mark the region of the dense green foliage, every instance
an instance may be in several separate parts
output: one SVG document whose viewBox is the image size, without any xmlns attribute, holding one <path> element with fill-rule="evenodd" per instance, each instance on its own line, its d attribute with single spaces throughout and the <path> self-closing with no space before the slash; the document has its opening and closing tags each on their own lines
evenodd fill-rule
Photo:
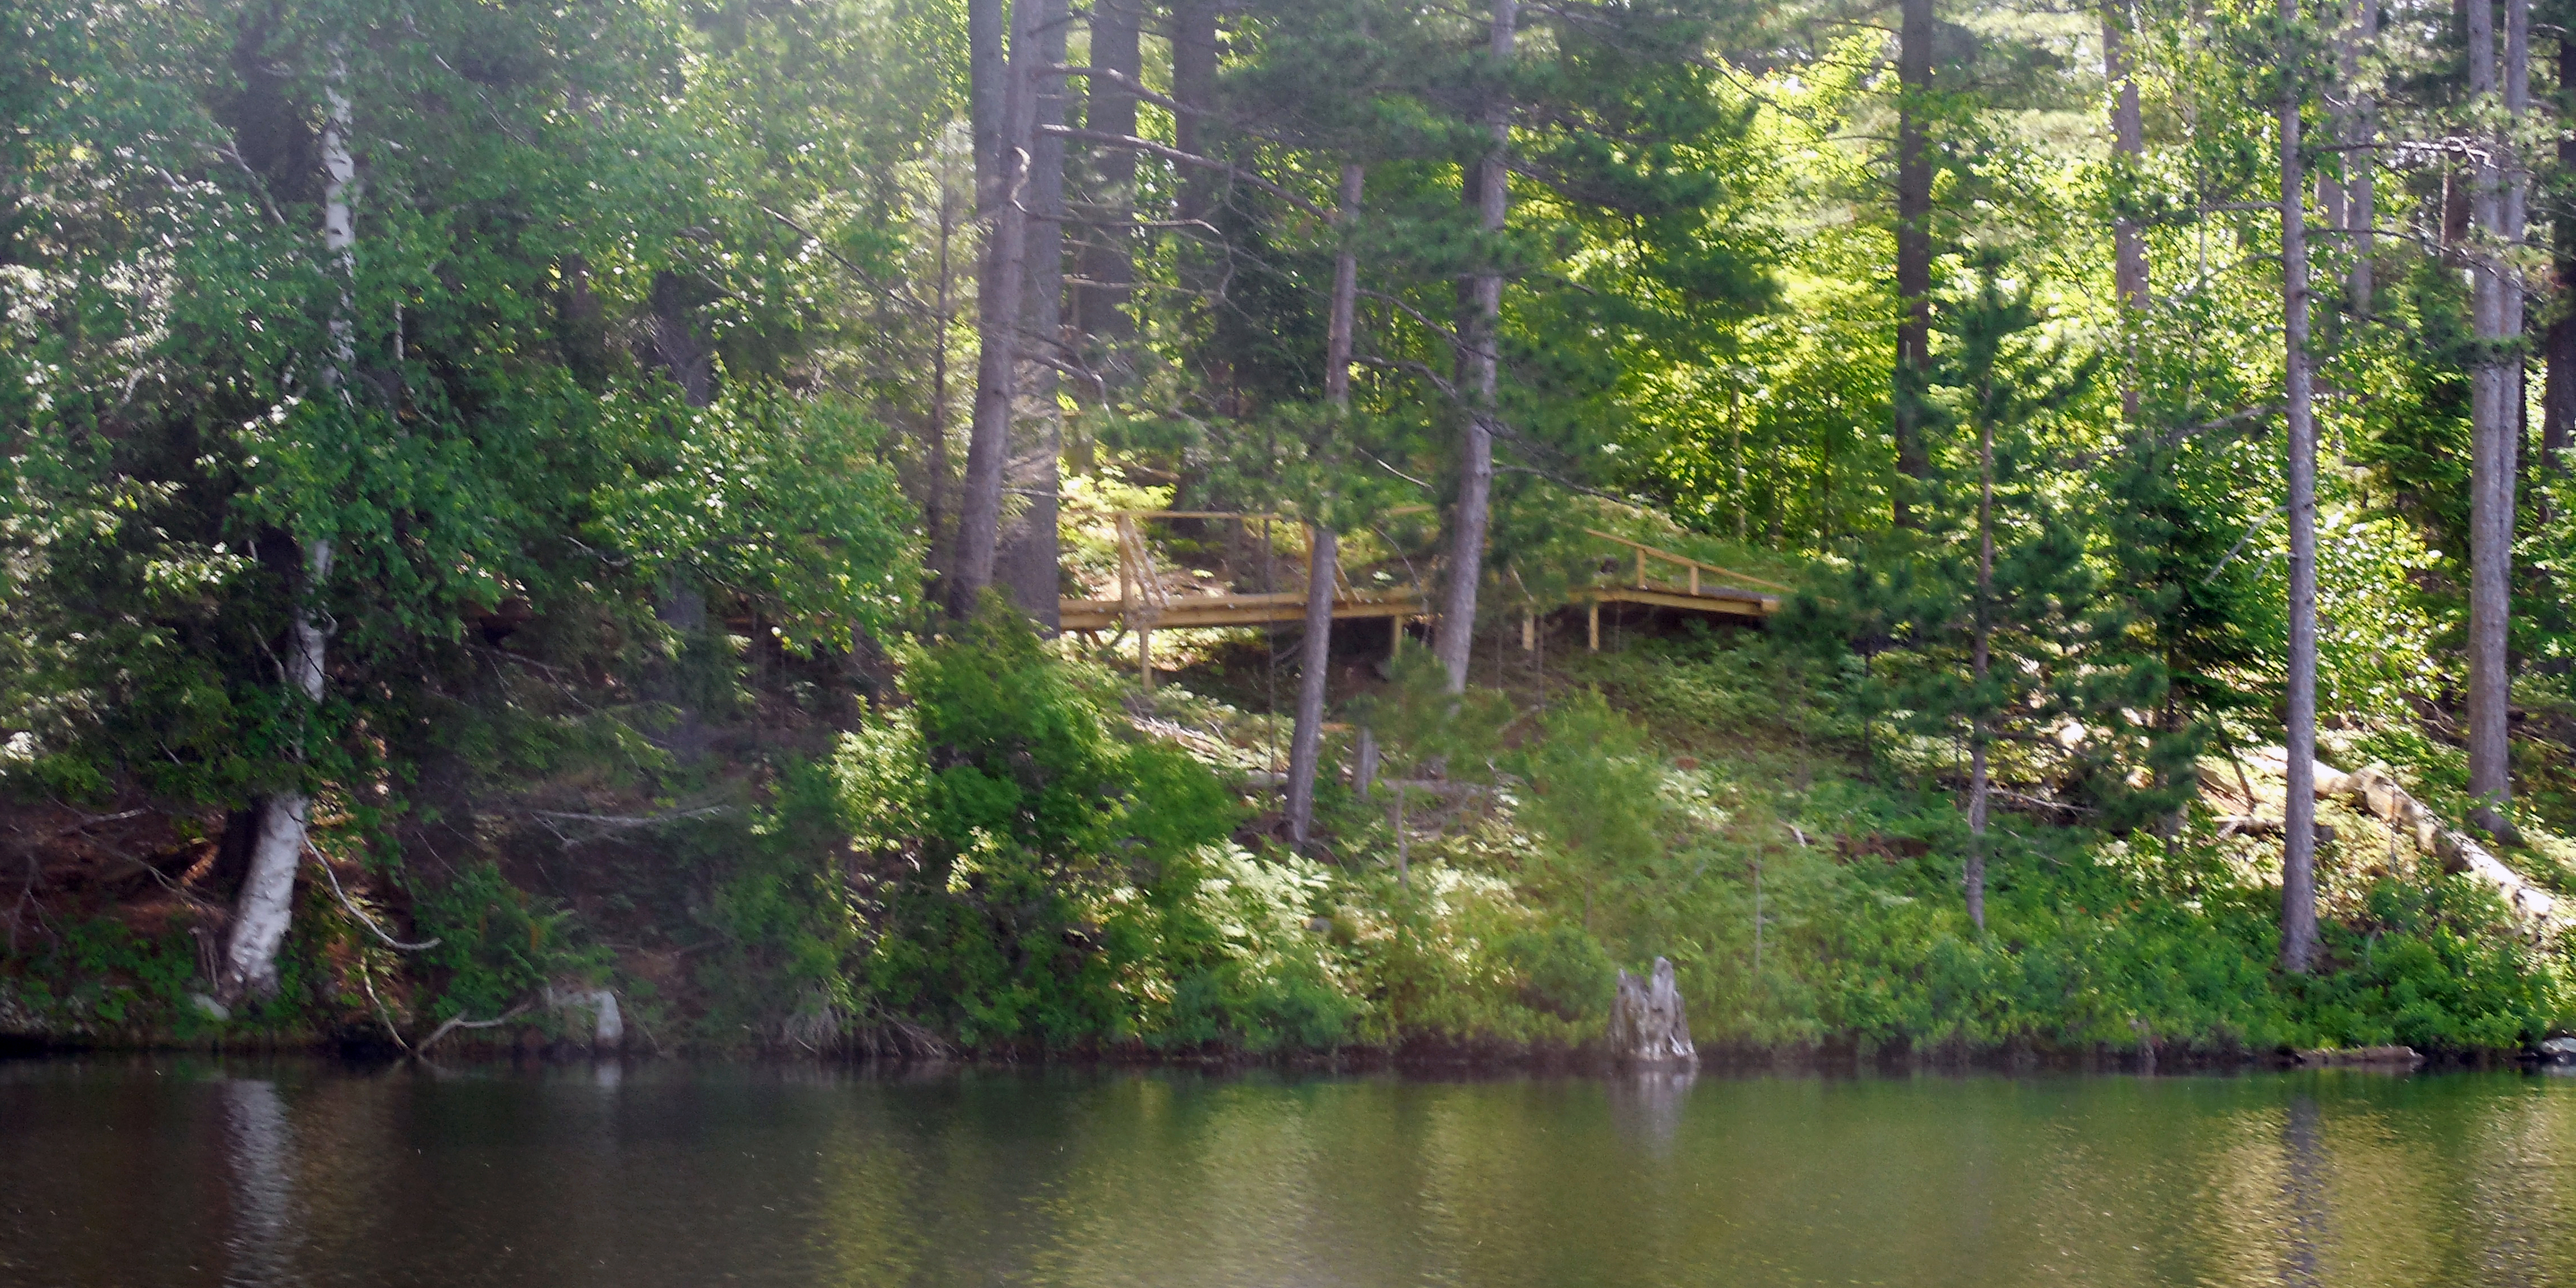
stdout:
<svg viewBox="0 0 2576 1288">
<path fill-rule="evenodd" d="M 1148 7 L 1132 68 L 1099 12 L 1073 11 L 1064 68 L 1021 69 L 1064 125 L 1024 141 L 1038 176 L 1021 348 L 997 540 L 1062 501 L 1063 595 L 1123 605 L 1113 636 L 1047 638 L 999 591 L 959 614 L 981 289 L 999 85 L 975 83 L 969 0 L 720 0 L 565 8 L 439 0 L 180 6 L 72 0 L 14 11 L 0 39 L 0 765 L 12 845 L 0 1027 L 43 1033 L 319 1033 L 408 1044 L 452 1020 L 570 1036 L 557 990 L 612 988 L 651 1044 L 1124 1052 L 1580 1049 L 1604 1032 L 1617 970 L 1673 960 L 1702 1042 L 1754 1048 L 2512 1047 L 2569 1022 L 2559 941 L 2415 831 L 2330 801 L 2321 969 L 2278 971 L 2284 616 L 2280 160 L 2263 146 L 2285 83 L 2309 105 L 2322 425 L 2320 705 L 2337 765 L 2382 761 L 2442 821 L 2463 819 L 2469 366 L 2499 352 L 2532 374 L 2513 580 L 2516 805 L 2504 866 L 2556 892 L 2576 879 L 2576 617 L 2561 604 L 2576 511 L 2559 456 L 2576 438 L 2575 336 L 2542 242 L 2501 249 L 2462 229 L 2469 164 L 2424 142 L 2501 126 L 2468 92 L 2450 8 L 2394 4 L 2364 50 L 2343 7 L 2064 11 L 2006 2 L 1938 6 L 1929 80 L 1903 85 L 1890 15 L 1870 6 L 1683 0 L 1525 8 L 1500 54 L 1488 12 L 1335 0 Z M 1339 531 L 1350 586 L 1389 594 L 1449 577 L 1483 430 L 1495 458 L 1467 692 L 1375 620 L 1336 639 L 1317 842 L 1294 853 L 1279 816 L 1295 630 L 1163 631 L 1167 684 L 1134 675 L 1140 560 L 1216 592 L 1296 590 L 1297 518 Z M 313 800 L 277 994 L 225 1011 L 204 993 L 272 803 Z M 1591 588 L 1649 575 L 1606 531 L 1779 595 L 1765 631 L 1612 610 L 1604 652 L 1583 649 Z M 2522 344 L 2475 339 L 2462 263 L 2513 263 L 2534 292 Z M 1332 281 L 1341 252 L 1359 277 L 1349 407 L 1325 405 Z M 1930 294 L 1898 298 L 1899 189 L 1923 177 Z M 2135 151 L 2119 150 L 2103 22 L 2124 42 L 2142 105 Z M 2524 122 L 2535 216 L 2560 221 L 2566 183 Z M 328 643 L 317 700 L 292 675 L 302 625 Z M 2370 175 L 2383 236 L 2335 225 Z M 1990 765 L 1989 829 L 1970 840 L 1971 760 Z M 1972 847 L 1992 896 L 1982 928 L 1959 899 Z M 1897 328 L 1921 304 L 1925 360 L 1899 371 Z M 2113 276 L 2125 235 L 2151 275 L 2134 297 Z M 1474 199 L 1492 166 L 1508 174 L 1500 213 Z"/>
</svg>

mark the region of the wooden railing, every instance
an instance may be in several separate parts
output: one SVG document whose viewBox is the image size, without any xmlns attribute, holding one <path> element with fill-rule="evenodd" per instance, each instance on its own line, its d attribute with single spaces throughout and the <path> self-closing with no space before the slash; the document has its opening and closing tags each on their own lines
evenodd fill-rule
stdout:
<svg viewBox="0 0 2576 1288">
<path fill-rule="evenodd" d="M 1736 582 L 1741 582 L 1785 592 L 1793 591 L 1792 587 L 1697 560 L 1607 532 L 1586 528 L 1585 534 L 1631 548 L 1635 556 L 1635 588 L 1647 589 L 1649 585 L 1647 572 L 1649 559 L 1678 565 L 1686 570 L 1688 593 L 1698 595 L 1702 593 L 1700 577 L 1704 571 Z"/>
</svg>

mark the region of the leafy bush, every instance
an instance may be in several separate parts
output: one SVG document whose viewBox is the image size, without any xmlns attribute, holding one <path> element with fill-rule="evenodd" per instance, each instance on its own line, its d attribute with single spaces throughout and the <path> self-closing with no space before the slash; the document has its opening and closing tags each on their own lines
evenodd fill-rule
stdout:
<svg viewBox="0 0 2576 1288">
<path fill-rule="evenodd" d="M 597 979 L 610 962 L 605 948 L 583 942 L 574 914 L 559 903 L 511 886 L 494 863 L 469 865 L 450 882 L 423 895 L 415 905 L 414 924 L 440 942 L 422 956 L 429 966 L 445 975 L 445 983 L 427 1010 L 430 1019 L 441 1021 L 458 1016 L 488 1020 L 531 998 L 553 980 L 571 978 Z"/>
</svg>

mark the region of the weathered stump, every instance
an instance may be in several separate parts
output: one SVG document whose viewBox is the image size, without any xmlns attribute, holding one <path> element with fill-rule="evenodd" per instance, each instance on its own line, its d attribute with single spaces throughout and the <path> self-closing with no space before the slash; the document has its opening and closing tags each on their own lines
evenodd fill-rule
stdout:
<svg viewBox="0 0 2576 1288">
<path fill-rule="evenodd" d="M 1674 968 L 1667 958 L 1657 957 L 1649 977 L 1638 977 L 1621 969 L 1608 1032 L 1612 1057 L 1620 1065 L 1649 1068 L 1689 1068 L 1697 1066 L 1696 1050 L 1688 1030 L 1683 1002 L 1676 985 Z"/>
</svg>

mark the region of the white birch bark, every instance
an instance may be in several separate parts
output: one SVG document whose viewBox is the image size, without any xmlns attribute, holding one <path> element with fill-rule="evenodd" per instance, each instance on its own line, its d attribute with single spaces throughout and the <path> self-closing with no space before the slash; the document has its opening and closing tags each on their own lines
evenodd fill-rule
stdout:
<svg viewBox="0 0 2576 1288">
<path fill-rule="evenodd" d="M 299 786 L 271 793 L 259 806 L 259 822 L 246 875 L 232 910 L 215 996 L 224 1003 L 274 993 L 278 984 L 277 956 L 292 919 L 294 880 L 307 839 L 311 799 Z M 319 146 L 325 175 L 323 237 L 329 269 L 339 277 L 340 297 L 328 327 L 328 355 L 319 377 L 325 395 L 347 406 L 347 370 L 353 362 L 354 212 L 357 178 L 351 141 L 353 115 L 345 56 L 335 49 L 325 92 L 325 115 Z M 289 630 L 285 677 L 307 709 L 320 702 L 324 691 L 327 639 L 315 603 L 329 579 L 336 548 L 328 535 L 306 540 L 299 598 Z"/>
</svg>

